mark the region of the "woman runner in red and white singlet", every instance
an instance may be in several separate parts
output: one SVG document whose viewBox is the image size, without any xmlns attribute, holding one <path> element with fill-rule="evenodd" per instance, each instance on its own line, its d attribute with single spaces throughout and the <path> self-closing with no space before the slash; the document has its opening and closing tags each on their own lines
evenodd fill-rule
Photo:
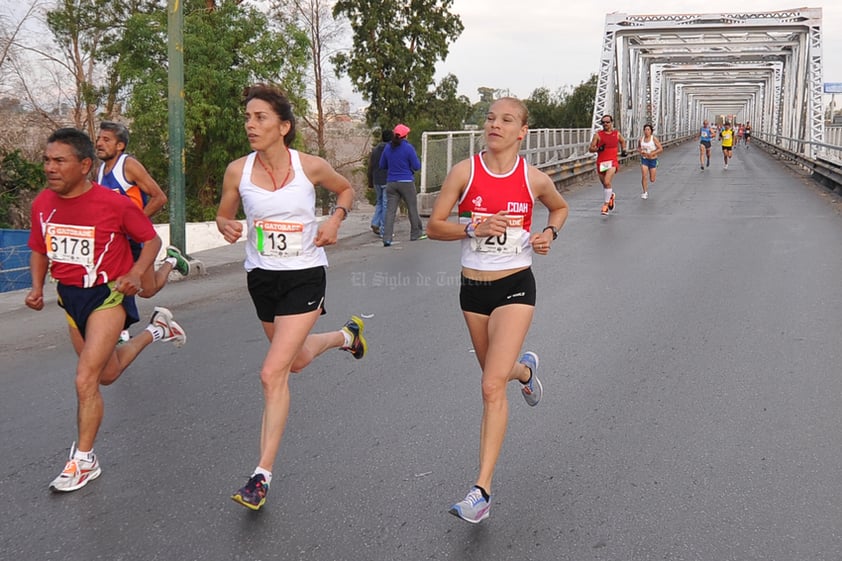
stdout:
<svg viewBox="0 0 842 561">
<path fill-rule="evenodd" d="M 547 175 L 525 162 L 519 154 L 520 143 L 527 132 L 528 111 L 524 104 L 515 98 L 504 97 L 491 104 L 484 126 L 486 149 L 479 154 L 456 164 L 446 178 L 432 211 L 427 228 L 429 238 L 441 240 L 460 240 L 462 245 L 460 304 L 482 372 L 483 415 L 481 424 L 479 472 L 474 485 L 463 500 L 453 505 L 449 512 L 469 522 L 478 523 L 489 516 L 492 478 L 507 428 L 508 410 L 506 385 L 517 379 L 526 403 L 534 407 L 541 398 L 542 388 L 537 376 L 538 358 L 534 352 L 520 353 L 534 314 L 536 291 L 531 267 L 533 254 L 546 255 L 568 217 L 568 205 Z M 549 209 L 548 225 L 532 227 L 532 211 L 536 198 Z M 457 203 L 459 212 L 459 223 L 447 220 Z"/>
</svg>

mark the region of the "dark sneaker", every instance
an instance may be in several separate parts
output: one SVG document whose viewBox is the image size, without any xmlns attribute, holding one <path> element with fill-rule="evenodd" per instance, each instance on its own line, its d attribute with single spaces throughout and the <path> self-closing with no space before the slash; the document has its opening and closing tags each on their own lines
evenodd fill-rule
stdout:
<svg viewBox="0 0 842 561">
<path fill-rule="evenodd" d="M 342 327 L 342 331 L 350 334 L 352 341 L 350 345 L 341 347 L 341 349 L 350 352 L 356 359 L 360 359 L 364 357 L 367 351 L 367 343 L 363 335 L 364 327 L 364 322 L 359 316 L 352 316 L 350 320 Z"/>
<path fill-rule="evenodd" d="M 169 245 L 166 249 L 166 256 L 175 259 L 176 263 L 174 267 L 182 276 L 188 276 L 190 272 L 190 264 L 181 251 L 176 246 Z"/>
<path fill-rule="evenodd" d="M 480 489 L 474 486 L 463 500 L 455 504 L 450 508 L 449 513 L 471 523 L 476 524 L 489 517 L 490 513 L 490 502 L 485 500 Z"/>
<path fill-rule="evenodd" d="M 248 508 L 256 511 L 260 509 L 265 503 L 269 485 L 266 481 L 263 474 L 256 474 L 251 477 L 245 486 L 238 490 L 231 498 L 236 502 Z"/>
</svg>

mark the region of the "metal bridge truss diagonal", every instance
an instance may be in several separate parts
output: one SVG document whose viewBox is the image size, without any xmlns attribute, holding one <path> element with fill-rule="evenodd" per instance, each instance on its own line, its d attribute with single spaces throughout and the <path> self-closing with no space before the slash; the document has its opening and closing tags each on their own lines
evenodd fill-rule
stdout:
<svg viewBox="0 0 842 561">
<path fill-rule="evenodd" d="M 652 123 L 658 135 L 678 136 L 695 133 L 705 118 L 712 122 L 733 119 L 740 123 L 751 122 L 754 132 L 798 139 L 800 145 L 792 148 L 809 157 L 813 156 L 815 144 L 823 141 L 821 8 L 800 8 L 768 12 L 700 14 L 638 15 L 615 13 L 607 14 L 594 109 L 593 122 L 596 129 L 602 114 L 612 114 L 625 137 L 639 136 L 645 123 Z"/>
</svg>

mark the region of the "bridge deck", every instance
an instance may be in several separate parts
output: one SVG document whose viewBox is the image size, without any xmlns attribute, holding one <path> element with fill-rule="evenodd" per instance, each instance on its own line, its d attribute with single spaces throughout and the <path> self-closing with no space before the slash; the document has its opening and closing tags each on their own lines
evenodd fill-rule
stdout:
<svg viewBox="0 0 842 561">
<path fill-rule="evenodd" d="M 407 229 L 389 249 L 366 228 L 329 250 L 327 313 L 315 331 L 335 330 L 351 314 L 365 315 L 369 354 L 359 362 L 342 352 L 327 352 L 291 380 L 292 410 L 266 507 L 256 516 L 228 499 L 254 467 L 262 401 L 259 374 L 267 345 L 246 290 L 241 247 L 227 247 L 237 263 L 214 269 L 210 276 L 172 284 L 141 307 L 168 306 L 190 336 L 181 350 L 164 343 L 151 345 L 118 382 L 105 390 L 106 416 L 96 446 L 104 474 L 86 488 L 70 495 L 50 496 L 45 487 L 61 467 L 74 432 L 73 356 L 61 310 L 54 304 L 39 314 L 26 310 L 1 317 L 0 356 L 6 383 L 0 401 L 6 449 L 0 464 L 6 507 L 0 515 L 0 549 L 11 559 L 266 559 L 293 561 L 462 559 L 551 561 L 640 559 L 787 560 L 840 559 L 842 412 L 839 337 L 842 327 L 842 302 L 837 287 L 842 276 L 842 222 L 831 195 L 757 150 L 738 150 L 727 173 L 717 157 L 705 172 L 698 171 L 697 144 L 689 142 L 666 151 L 650 200 L 640 200 L 638 166 L 626 167 L 616 179 L 616 213 L 602 217 L 597 181 L 565 193 L 573 211 L 550 255 L 533 261 L 539 300 L 524 348 L 540 353 L 544 396 L 538 407 L 527 407 L 514 384 L 509 385 L 509 430 L 494 481 L 493 516 L 478 528 L 455 519 L 445 511 L 474 481 L 481 406 L 479 370 L 458 305 L 459 243 L 409 242 Z M 545 224 L 546 212 L 537 212 L 535 225 Z"/>
</svg>

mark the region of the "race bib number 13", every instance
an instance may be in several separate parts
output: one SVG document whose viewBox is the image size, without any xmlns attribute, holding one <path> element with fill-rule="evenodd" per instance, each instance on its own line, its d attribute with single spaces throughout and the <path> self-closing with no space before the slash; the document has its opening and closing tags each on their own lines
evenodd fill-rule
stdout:
<svg viewBox="0 0 842 561">
<path fill-rule="evenodd" d="M 83 226 L 52 224 L 47 224 L 45 232 L 45 240 L 48 256 L 52 261 L 79 265 L 89 268 L 94 265 L 94 254 L 95 226 Z"/>
<path fill-rule="evenodd" d="M 303 252 L 303 235 L 304 225 L 300 223 L 257 220 L 254 224 L 256 232 L 256 249 L 262 256 L 272 258 L 282 258 L 298 256 Z"/>
</svg>

